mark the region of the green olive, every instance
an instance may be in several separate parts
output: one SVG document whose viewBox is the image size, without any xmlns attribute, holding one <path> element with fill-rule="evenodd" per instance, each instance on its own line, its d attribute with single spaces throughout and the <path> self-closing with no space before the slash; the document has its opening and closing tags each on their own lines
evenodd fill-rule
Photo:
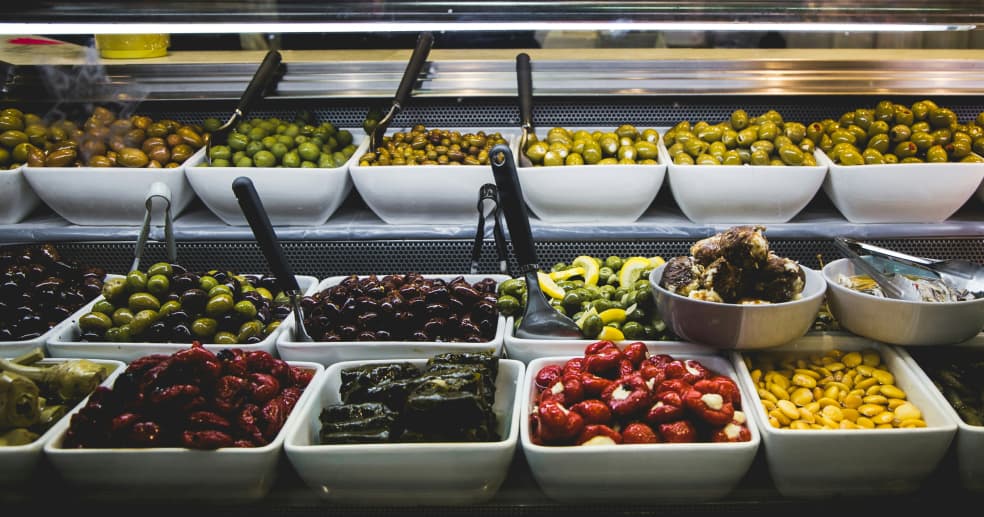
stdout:
<svg viewBox="0 0 984 517">
<path fill-rule="evenodd" d="M 910 127 L 903 125 L 895 125 L 890 129 L 889 134 L 892 143 L 897 143 L 906 141 L 910 139 L 912 133 Z"/>
<path fill-rule="evenodd" d="M 79 328 L 83 331 L 105 331 L 109 329 L 113 326 L 113 322 L 107 314 L 100 312 L 90 312 L 81 316 L 78 321 Z"/>
<path fill-rule="evenodd" d="M 207 294 L 209 298 L 211 298 L 220 294 L 226 294 L 230 297 L 234 297 L 234 293 L 232 288 L 225 284 L 218 284 L 207 290 Z"/>
<path fill-rule="evenodd" d="M 694 165 L 694 160 L 687 152 L 682 152 L 673 157 L 673 163 L 677 165 Z"/>
<path fill-rule="evenodd" d="M 173 300 L 168 300 L 162 304 L 158 312 L 160 316 L 165 316 L 183 308 L 180 302 Z"/>
<path fill-rule="evenodd" d="M 750 150 L 754 153 L 755 151 L 759 150 L 763 151 L 766 155 L 772 155 L 775 150 L 775 144 L 771 141 L 762 139 L 755 142 L 750 146 Z"/>
<path fill-rule="evenodd" d="M 157 297 L 148 292 L 137 292 L 130 295 L 128 299 L 128 306 L 131 310 L 136 311 L 145 310 L 143 309 L 159 310 L 161 305 Z"/>
<path fill-rule="evenodd" d="M 639 159 L 658 159 L 658 147 L 656 143 L 645 141 L 637 141 L 635 144 L 635 148 Z"/>
<path fill-rule="evenodd" d="M 159 297 L 164 296 L 168 293 L 170 286 L 170 282 L 167 276 L 160 274 L 156 274 L 147 279 L 146 284 L 146 288 L 150 293 Z"/>
<path fill-rule="evenodd" d="M 130 147 L 126 147 L 118 151 L 117 164 L 124 167 L 135 168 L 140 168 L 145 167 L 150 163 L 150 158 L 140 149 Z"/>
<path fill-rule="evenodd" d="M 604 324 L 600 316 L 596 314 L 591 314 L 585 318 L 581 325 L 581 331 L 584 336 L 592 338 L 598 335 L 601 331 Z"/>
<path fill-rule="evenodd" d="M 705 128 L 698 132 L 698 138 L 708 143 L 713 142 L 720 141 L 723 133 L 723 129 L 719 126 L 715 125 L 713 126 L 709 126 Z"/>
<path fill-rule="evenodd" d="M 115 310 L 115 306 L 107 300 L 102 299 L 96 302 L 95 302 L 92 308 L 92 312 L 98 312 L 103 313 L 108 315 L 112 315 Z"/>
<path fill-rule="evenodd" d="M 932 145 L 926 152 L 926 161 L 936 163 L 946 162 L 950 160 L 949 159 L 947 152 L 941 145 Z"/>
<path fill-rule="evenodd" d="M 131 322 L 134 316 L 134 312 L 126 307 L 119 307 L 112 315 L 112 321 L 115 326 L 121 326 L 127 324 Z"/>
<path fill-rule="evenodd" d="M 233 345 L 238 343 L 236 335 L 230 332 L 226 331 L 221 331 L 214 334 L 213 339 L 216 344 Z"/>
<path fill-rule="evenodd" d="M 876 134 L 869 139 L 867 146 L 869 148 L 875 149 L 882 153 L 884 153 L 888 151 L 891 145 L 891 137 L 887 134 Z"/>
<path fill-rule="evenodd" d="M 957 116 L 950 108 L 937 108 L 935 109 L 931 109 L 928 115 L 928 121 L 933 128 L 948 128 L 957 122 Z"/>
<path fill-rule="evenodd" d="M 519 298 L 511 295 L 499 295 L 497 302 L 497 309 L 505 316 L 511 316 L 520 311 L 520 305 Z"/>
<path fill-rule="evenodd" d="M 733 111 L 730 117 L 730 123 L 732 128 L 737 131 L 741 131 L 747 127 L 749 123 L 749 117 L 746 111 L 742 109 L 738 109 Z"/>
<path fill-rule="evenodd" d="M 137 312 L 129 323 L 132 336 L 138 336 L 141 334 L 152 324 L 159 318 L 158 312 L 153 310 L 146 309 Z"/>
<path fill-rule="evenodd" d="M 204 291 L 208 292 L 220 283 L 216 280 L 213 276 L 205 274 L 201 276 L 199 280 L 199 287 Z"/>
<path fill-rule="evenodd" d="M 105 337 L 112 342 L 127 342 L 131 341 L 131 330 L 129 324 L 110 328 L 105 331 Z"/>
<path fill-rule="evenodd" d="M 263 324 L 257 320 L 251 320 L 242 324 L 237 335 L 237 341 L 240 343 L 244 343 L 248 338 L 253 336 L 262 337 L 264 332 Z"/>
<path fill-rule="evenodd" d="M 895 164 L 899 163 L 899 159 L 895 154 L 887 153 L 883 155 L 885 160 L 886 165 L 887 164 Z"/>
<path fill-rule="evenodd" d="M 933 144 L 933 137 L 927 132 L 920 131 L 918 132 L 913 132 L 910 137 L 911 142 L 915 144 L 917 148 L 920 152 L 924 152 L 928 150 Z"/>
<path fill-rule="evenodd" d="M 215 319 L 207 317 L 201 317 L 196 319 L 192 322 L 191 329 L 193 335 L 199 338 L 206 340 L 210 339 L 216 332 L 218 325 Z"/>
<path fill-rule="evenodd" d="M 247 300 L 243 300 L 238 302 L 233 306 L 233 310 L 238 314 L 243 317 L 247 319 L 252 319 L 256 317 L 257 313 L 257 309 L 255 305 L 251 301 Z"/>
<path fill-rule="evenodd" d="M 205 306 L 205 313 L 211 317 L 216 317 L 231 311 L 234 307 L 234 303 L 232 295 L 227 293 L 220 293 L 210 297 Z"/>
<path fill-rule="evenodd" d="M 759 139 L 759 126 L 750 126 L 738 132 L 736 139 L 738 146 L 747 148 L 751 146 L 752 143 Z"/>
<path fill-rule="evenodd" d="M 135 270 L 128 273 L 126 277 L 126 281 L 127 289 L 131 292 L 137 292 L 146 290 L 147 284 L 147 274 L 139 270 Z"/>
<path fill-rule="evenodd" d="M 768 165 L 771 161 L 769 155 L 766 151 L 762 149 L 758 149 L 751 152 L 750 161 L 748 162 L 752 165 Z"/>
<path fill-rule="evenodd" d="M 723 165 L 742 165 L 743 163 L 740 155 L 737 150 L 732 149 L 725 152 L 721 160 Z"/>
<path fill-rule="evenodd" d="M 909 157 L 913 157 L 917 154 L 918 149 L 915 144 L 910 141 L 905 141 L 897 144 L 894 149 L 894 154 L 901 159 Z"/>
<path fill-rule="evenodd" d="M 802 165 L 804 160 L 804 152 L 794 145 L 785 145 L 780 147 L 778 153 L 781 160 L 787 165 Z"/>
<path fill-rule="evenodd" d="M 720 161 L 712 155 L 704 153 L 700 155 L 694 160 L 697 165 L 720 165 Z"/>
<path fill-rule="evenodd" d="M 900 124 L 910 126 L 914 123 L 914 114 L 909 108 L 902 105 L 896 104 L 894 107 L 894 120 L 896 124 Z"/>
<path fill-rule="evenodd" d="M 874 115 L 875 119 L 890 123 L 894 121 L 895 113 L 894 103 L 888 100 L 883 100 L 878 102 L 874 110 Z"/>
<path fill-rule="evenodd" d="M 102 289 L 102 295 L 108 300 L 115 305 L 120 305 L 119 300 L 126 300 L 127 292 L 127 282 L 125 278 L 111 278 L 104 281 Z"/>
</svg>

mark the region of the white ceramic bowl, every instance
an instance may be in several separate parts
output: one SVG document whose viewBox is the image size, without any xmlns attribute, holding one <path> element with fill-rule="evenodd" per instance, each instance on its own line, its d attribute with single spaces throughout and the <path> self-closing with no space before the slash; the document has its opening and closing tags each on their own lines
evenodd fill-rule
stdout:
<svg viewBox="0 0 984 517">
<path fill-rule="evenodd" d="M 663 319 L 676 335 L 687 341 L 722 349 L 752 349 L 776 347 L 800 338 L 811 329 L 824 298 L 826 283 L 820 272 L 802 265 L 806 280 L 801 297 L 797 300 L 780 303 L 744 305 L 703 301 L 675 294 L 660 286 L 665 264 L 653 270 L 650 276 L 650 283 L 656 297 L 656 305 Z"/>
<path fill-rule="evenodd" d="M 930 390 L 936 397 L 937 403 L 946 410 L 950 417 L 958 426 L 956 436 L 951 448 L 955 453 L 957 468 L 961 484 L 965 489 L 977 493 L 984 493 L 984 426 L 969 425 L 961 418 L 952 405 L 937 388 Z M 906 349 L 896 348 L 895 350 L 912 368 L 923 384 L 934 387 L 933 381 L 918 360 Z M 984 340 L 979 339 L 956 346 L 981 349 L 984 345 Z"/>
<path fill-rule="evenodd" d="M 480 343 L 424 341 L 382 341 L 306 342 L 293 340 L 293 318 L 289 318 L 277 338 L 276 345 L 279 356 L 286 360 L 294 360 L 318 362 L 326 366 L 345 361 L 402 358 L 427 358 L 440 353 L 457 352 L 490 352 L 497 356 L 501 355 L 503 346 L 506 326 L 505 317 L 499 315 L 495 335 L 491 341 Z M 348 276 L 335 276 L 324 279 L 307 294 L 314 294 L 339 284 Z M 477 275 L 462 275 L 466 281 L 473 283 L 486 278 L 491 278 L 500 283 L 511 278 L 507 275 L 493 274 Z M 460 275 L 422 275 L 427 278 L 438 278 L 448 281 Z"/>
<path fill-rule="evenodd" d="M 90 311 L 93 305 L 105 297 L 99 296 L 78 312 L 56 331 L 47 342 L 48 353 L 53 357 L 88 357 L 117 360 L 128 362 L 150 354 L 170 354 L 187 348 L 190 343 L 113 342 L 91 342 L 81 341 L 81 331 L 77 323 L 79 317 Z M 261 350 L 276 355 L 276 340 L 285 327 L 283 323 L 259 343 L 251 344 L 240 344 L 234 346 L 245 351 Z M 296 275 L 300 290 L 306 294 L 313 290 L 318 281 L 314 276 Z M 204 347 L 214 352 L 230 347 L 230 345 L 203 343 Z M 284 321 L 290 321 L 294 316 L 289 313 Z"/>
<path fill-rule="evenodd" d="M 324 368 L 317 363 L 288 362 L 288 364 L 315 371 L 315 375 L 298 400 L 275 439 L 263 447 L 198 450 L 177 447 L 100 449 L 94 448 L 62 448 L 65 435 L 70 425 L 70 414 L 59 423 L 55 437 L 45 444 L 44 453 L 54 468 L 69 485 L 95 498 L 127 499 L 164 501 L 185 500 L 205 500 L 235 503 L 256 501 L 267 495 L 277 478 L 278 466 L 287 430 L 314 399 L 324 380 Z"/>
<path fill-rule="evenodd" d="M 506 331 L 504 341 L 505 353 L 508 358 L 519 360 L 528 364 L 533 360 L 546 357 L 571 356 L 583 355 L 586 348 L 599 340 L 595 339 L 532 339 L 520 338 L 515 335 L 515 317 L 508 317 L 505 324 Z M 688 342 L 677 341 L 633 340 L 628 339 L 614 343 L 621 345 L 636 342 L 641 342 L 651 349 L 657 348 L 672 355 L 678 351 L 689 353 L 713 354 L 717 352 L 716 348 Z"/>
<path fill-rule="evenodd" d="M 8 170 L 0 170 L 0 224 L 10 224 L 19 223 L 38 207 L 40 203 L 40 199 L 31 187 L 26 178 L 22 166 Z"/>
<path fill-rule="evenodd" d="M 922 381 L 908 364 L 891 347 L 859 337 L 822 338 L 803 338 L 793 344 L 762 352 L 785 351 L 801 352 L 804 357 L 836 348 L 845 352 L 873 348 L 879 352 L 886 368 L 894 375 L 896 386 L 906 392 L 908 400 L 920 409 L 927 427 L 906 429 L 852 429 L 823 430 L 779 429 L 771 426 L 752 377 L 744 361 L 744 355 L 757 352 L 733 352 L 733 363 L 744 391 L 753 394 L 744 407 L 759 428 L 771 478 L 780 494 L 787 497 L 822 498 L 826 497 L 899 494 L 916 490 L 926 478 L 932 474 L 946 453 L 958 427 L 932 394 L 933 388 Z"/>
<path fill-rule="evenodd" d="M 188 180 L 197 195 L 212 212 L 228 225 L 243 226 L 249 225 L 231 188 L 233 180 L 244 175 L 252 180 L 272 225 L 277 226 L 299 225 L 304 226 L 316 226 L 324 224 L 335 212 L 351 192 L 352 186 L 349 169 L 352 162 L 358 160 L 359 152 L 355 152 L 344 165 L 333 168 L 220 167 L 203 167 L 199 166 L 205 158 L 204 148 L 191 158 L 185 169 Z M 363 130 L 352 130 L 355 145 L 359 145 Z"/>
<path fill-rule="evenodd" d="M 372 211 L 387 224 L 475 224 L 478 216 L 476 209 L 480 188 L 487 183 L 495 183 L 490 165 L 460 166 L 445 165 L 383 166 L 359 166 L 357 157 L 349 169 L 356 189 Z M 507 130 L 492 128 L 481 129 L 488 133 L 499 132 L 508 144 L 513 136 Z M 359 158 L 368 151 L 369 141 L 367 137 L 355 153 Z M 479 130 L 474 128 L 455 128 L 463 134 Z M 400 131 L 410 131 L 406 128 L 401 130 L 389 129 L 387 135 Z"/>
<path fill-rule="evenodd" d="M 666 161 L 661 158 L 657 165 L 583 165 L 540 167 L 522 167 L 518 165 L 519 154 L 518 137 L 512 150 L 517 164 L 517 172 L 524 198 L 529 208 L 541 221 L 549 223 L 589 223 L 602 224 L 634 222 L 648 209 L 662 186 L 667 168 Z M 594 128 L 570 127 L 571 131 L 585 130 L 589 131 L 600 130 L 613 132 L 615 128 Z"/>
<path fill-rule="evenodd" d="M 37 439 L 33 443 L 17 446 L 6 446 L 0 447 L 0 486 L 16 485 L 30 482 L 37 471 L 43 458 L 43 447 L 66 426 L 70 418 L 68 413 L 73 413 L 82 407 L 87 401 L 87 396 Z M 93 362 L 113 369 L 101 386 L 111 386 L 119 374 L 124 370 L 126 365 L 119 361 L 92 359 Z M 45 358 L 37 364 L 56 364 L 66 361 L 66 359 Z"/>
<path fill-rule="evenodd" d="M 183 165 L 175 168 L 75 167 L 24 167 L 24 174 L 37 195 L 53 210 L 69 222 L 78 225 L 106 226 L 117 225 L 142 225 L 146 212 L 145 201 L 155 183 L 162 183 L 170 190 L 171 216 L 177 218 L 196 196 L 188 182 Z M 163 204 L 154 202 L 151 222 L 162 224 L 164 220 Z"/>
<path fill-rule="evenodd" d="M 855 334 L 886 343 L 905 346 L 924 346 L 954 344 L 976 337 L 984 327 L 984 298 L 959 302 L 920 302 L 883 298 L 859 292 L 836 283 L 841 274 L 849 276 L 862 273 L 856 271 L 849 259 L 843 258 L 828 263 L 822 270 L 827 284 L 827 300 L 831 313 L 843 328 Z"/>
<path fill-rule="evenodd" d="M 521 362 L 503 359 L 499 361 L 494 410 L 497 417 L 498 431 L 503 440 L 495 442 L 456 443 L 320 444 L 319 437 L 321 425 L 320 412 L 327 405 L 340 403 L 341 371 L 345 368 L 367 364 L 379 364 L 395 362 L 403 359 L 341 362 L 331 365 L 326 371 L 326 380 L 289 429 L 284 446 L 288 459 L 305 483 L 324 499 L 334 503 L 386 505 L 459 505 L 486 502 L 494 496 L 505 479 L 517 447 L 521 415 L 518 396 L 525 369 Z M 423 366 L 426 359 L 409 359 L 412 364 Z"/>
<path fill-rule="evenodd" d="M 662 161 L 667 163 L 668 182 L 673 196 L 685 216 L 693 222 L 702 224 L 783 223 L 790 221 L 814 198 L 823 183 L 827 173 L 827 166 L 816 153 L 818 166 L 784 166 L 721 165 L 717 166 L 697 165 L 678 165 L 673 163 L 661 138 L 659 144 Z"/>
<path fill-rule="evenodd" d="M 564 503 L 591 503 L 636 504 L 650 502 L 694 502 L 718 499 L 732 492 L 748 471 L 757 453 L 761 439 L 758 429 L 749 421 L 750 440 L 746 442 L 722 443 L 675 443 L 581 446 L 546 446 L 533 444 L 529 419 L 536 402 L 535 376 L 542 368 L 549 365 L 562 365 L 570 358 L 583 356 L 583 351 L 576 356 L 538 358 L 529 363 L 523 385 L 520 429 L 522 448 L 536 482 L 548 497 Z M 694 359 L 718 373 L 736 379 L 734 369 L 727 360 L 719 356 L 687 353 L 681 350 L 666 351 L 651 347 L 650 353 L 668 353 L 677 359 Z M 742 410 L 746 410 L 750 396 L 740 385 L 742 399 Z"/>
<path fill-rule="evenodd" d="M 847 220 L 853 223 L 939 223 L 949 218 L 974 195 L 984 178 L 984 163 L 929 163 L 846 166 L 835 164 L 821 151 L 820 156 L 829 168 L 823 188 L 829 198 Z"/>
</svg>

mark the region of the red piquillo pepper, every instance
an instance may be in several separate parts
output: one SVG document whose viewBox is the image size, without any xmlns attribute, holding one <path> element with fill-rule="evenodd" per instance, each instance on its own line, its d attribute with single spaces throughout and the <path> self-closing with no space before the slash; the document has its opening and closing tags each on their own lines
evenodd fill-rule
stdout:
<svg viewBox="0 0 984 517">
<path fill-rule="evenodd" d="M 610 341 L 599 341 L 586 347 L 584 357 L 574 357 L 563 364 L 544 367 L 535 377 L 537 406 L 530 416 L 531 433 L 535 444 L 550 445 L 721 442 L 749 441 L 752 437 L 741 407 L 740 391 L 734 380 L 712 371 L 695 359 L 677 359 L 667 354 L 651 354 L 642 342 L 631 343 L 621 349 Z"/>
<path fill-rule="evenodd" d="M 93 392 L 85 406 L 72 417 L 64 442 L 65 448 L 162 447 L 183 447 L 199 449 L 214 449 L 224 447 L 254 447 L 269 444 L 281 430 L 304 390 L 313 378 L 314 371 L 292 366 L 264 351 L 244 352 L 240 349 L 227 349 L 215 354 L 196 342 L 192 346 L 170 355 L 160 354 L 143 357 L 133 361 L 117 379 L 112 388 L 102 387 Z"/>
</svg>

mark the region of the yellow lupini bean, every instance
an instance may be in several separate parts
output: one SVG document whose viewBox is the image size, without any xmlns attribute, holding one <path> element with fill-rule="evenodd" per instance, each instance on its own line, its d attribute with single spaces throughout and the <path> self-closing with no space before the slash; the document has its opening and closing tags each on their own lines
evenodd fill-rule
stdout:
<svg viewBox="0 0 984 517">
<path fill-rule="evenodd" d="M 908 397 L 905 392 L 897 387 L 893 385 L 883 385 L 879 386 L 881 394 L 891 399 L 904 399 Z"/>
<path fill-rule="evenodd" d="M 797 420 L 800 416 L 799 412 L 795 404 L 789 400 L 780 400 L 777 404 L 778 409 L 786 416 L 791 420 Z"/>
<path fill-rule="evenodd" d="M 797 389 L 790 394 L 790 398 L 791 402 L 798 406 L 803 406 L 813 401 L 814 399 L 812 391 L 804 387 Z"/>
<path fill-rule="evenodd" d="M 853 351 L 855 352 L 850 352 L 844 355 L 841 359 L 845 366 L 852 368 L 856 367 L 862 363 L 862 356 L 859 352 Z"/>
<path fill-rule="evenodd" d="M 848 351 L 833 350 L 823 355 L 813 354 L 805 357 L 781 356 L 762 353 L 763 361 L 759 363 L 756 356 L 746 356 L 745 361 L 753 377 L 770 425 L 781 428 L 798 429 L 870 429 L 874 428 L 919 427 L 926 425 L 918 408 L 907 400 L 905 391 L 894 385 L 895 377 L 884 365 L 878 351 L 870 350 Z"/>
</svg>

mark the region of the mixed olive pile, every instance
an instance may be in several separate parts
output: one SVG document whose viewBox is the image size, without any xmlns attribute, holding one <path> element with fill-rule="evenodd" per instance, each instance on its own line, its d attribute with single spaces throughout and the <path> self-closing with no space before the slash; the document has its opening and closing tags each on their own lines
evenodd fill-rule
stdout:
<svg viewBox="0 0 984 517">
<path fill-rule="evenodd" d="M 604 165 L 619 164 L 640 164 L 653 165 L 658 163 L 658 141 L 660 136 L 657 130 L 650 128 L 640 130 L 629 124 L 619 125 L 614 131 L 588 131 L 583 129 L 574 131 L 561 127 L 553 127 L 548 131 L 545 139 L 541 140 L 534 134 L 529 135 L 524 153 L 534 165 L 548 166 L 598 164 Z"/>
<path fill-rule="evenodd" d="M 351 131 L 336 128 L 331 122 L 322 122 L 316 125 L 309 113 L 299 113 L 292 123 L 275 117 L 265 118 L 256 118 L 241 122 L 228 134 L 227 145 L 216 145 L 208 149 L 212 167 L 246 167 L 335 168 L 343 166 L 356 150 Z M 203 122 L 204 129 L 211 133 L 221 126 L 219 119 L 209 118 Z M 200 166 L 209 167 L 208 161 L 203 161 Z"/>
<path fill-rule="evenodd" d="M 561 262 L 554 265 L 549 273 L 538 272 L 539 283 L 551 306 L 575 321 L 585 338 L 616 341 L 625 339 L 642 340 L 659 340 L 674 339 L 658 313 L 649 278 L 650 272 L 664 262 L 661 257 L 621 257 L 613 255 L 603 259 L 582 255 L 567 263 Z M 505 316 L 514 316 L 518 327 L 527 298 L 526 281 L 520 277 L 501 282 L 498 288 L 498 309 Z"/>
<path fill-rule="evenodd" d="M 474 133 L 462 133 L 456 130 L 436 129 L 429 129 L 422 125 L 416 125 L 408 132 L 399 132 L 384 136 L 381 146 L 364 154 L 359 161 L 359 166 L 418 165 L 489 165 L 489 152 L 495 145 L 508 143 L 499 132 L 489 133 L 478 131 Z"/>
<path fill-rule="evenodd" d="M 412 273 L 378 277 L 374 275 L 364 276 L 350 275 L 337 284 L 302 299 L 305 328 L 316 341 L 429 341 L 456 342 L 488 342 L 494 338 L 499 315 L 496 292 L 497 282 L 490 277 L 470 284 L 462 275 L 448 281 Z"/>
<path fill-rule="evenodd" d="M 739 165 L 748 164 L 758 166 L 817 166 L 813 153 L 817 141 L 807 133 L 807 128 L 803 123 L 785 120 L 779 112 L 771 109 L 758 116 L 750 117 L 745 110 L 739 109 L 733 112 L 728 120 L 716 124 L 700 121 L 692 125 L 689 121 L 680 121 L 662 137 L 673 162 L 678 165 Z"/>
<path fill-rule="evenodd" d="M 145 270 L 133 270 L 123 278 L 110 278 L 104 284 L 102 290 L 103 299 L 96 302 L 91 311 L 80 317 L 78 323 L 83 341 L 190 343 L 194 341 L 221 344 L 256 344 L 276 329 L 291 310 L 288 296 L 277 290 L 277 278 L 270 276 L 242 275 L 227 271 L 213 270 L 203 273 L 188 272 L 182 265 L 159 262 Z"/>
<path fill-rule="evenodd" d="M 63 321 L 101 293 L 106 272 L 103 268 L 90 266 L 63 259 L 55 246 L 51 244 L 3 249 L 0 253 L 0 341 L 17 341 L 37 338 L 59 323 Z"/>
<path fill-rule="evenodd" d="M 0 119 L 7 128 L 0 135 L 0 145 L 10 150 L 9 164 L 24 163 L 33 167 L 65 167 L 84 166 L 95 167 L 174 168 L 179 166 L 205 144 L 201 128 L 168 119 L 154 120 L 147 116 L 135 115 L 122 119 L 105 107 L 97 107 L 79 128 L 74 122 L 65 120 L 46 124 L 38 115 L 24 114 L 15 109 L 4 110 Z M 0 165 L 4 162 L 0 153 Z"/>
<path fill-rule="evenodd" d="M 960 124 L 953 109 L 938 106 L 934 101 L 926 99 L 908 106 L 883 99 L 873 108 L 861 108 L 843 113 L 838 120 L 828 119 L 811 123 L 807 128 L 807 134 L 837 165 L 853 165 L 937 162 L 982 162 L 984 153 L 984 112 L 978 114 L 975 120 Z"/>
</svg>

